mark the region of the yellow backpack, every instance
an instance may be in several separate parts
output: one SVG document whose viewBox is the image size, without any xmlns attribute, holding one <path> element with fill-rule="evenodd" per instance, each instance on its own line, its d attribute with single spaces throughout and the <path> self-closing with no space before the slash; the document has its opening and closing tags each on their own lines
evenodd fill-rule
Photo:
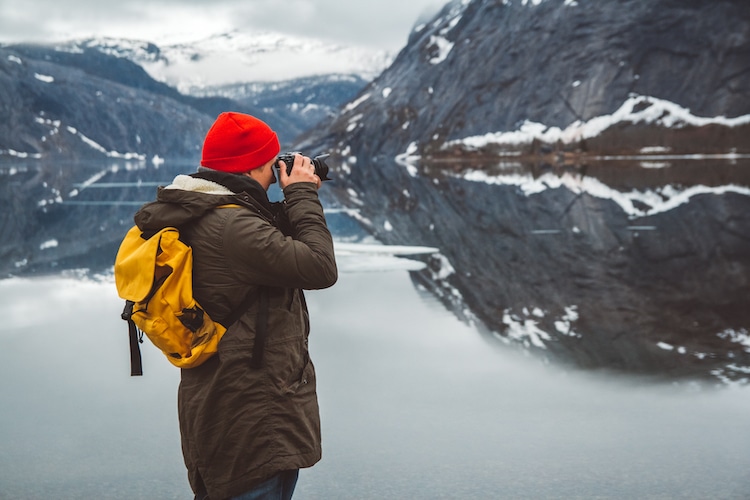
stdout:
<svg viewBox="0 0 750 500">
<path fill-rule="evenodd" d="M 131 376 L 142 375 L 142 364 L 139 343 L 143 342 L 143 333 L 163 352 L 171 363 L 180 368 L 192 368 L 200 365 L 217 352 L 219 342 L 226 331 L 226 327 L 210 318 L 193 297 L 192 284 L 192 248 L 179 239 L 179 230 L 174 227 L 167 227 L 148 237 L 135 225 L 127 233 L 118 250 L 114 266 L 115 282 L 119 296 L 127 301 L 121 317 L 128 322 L 131 358 Z M 247 299 L 226 323 L 227 327 L 236 321 L 249 305 Z M 261 294 L 261 301 L 264 302 L 265 294 Z"/>
</svg>

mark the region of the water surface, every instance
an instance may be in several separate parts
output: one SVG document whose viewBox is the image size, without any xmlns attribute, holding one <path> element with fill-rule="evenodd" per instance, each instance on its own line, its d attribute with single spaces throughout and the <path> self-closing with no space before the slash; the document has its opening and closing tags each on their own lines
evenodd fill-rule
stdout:
<svg viewBox="0 0 750 500">
<path fill-rule="evenodd" d="M 717 391 L 690 386 L 655 385 L 633 378 L 615 378 L 606 374 L 565 372 L 485 342 L 477 332 L 459 322 L 436 301 L 414 287 L 405 271 L 343 274 L 335 288 L 308 293 L 313 325 L 311 348 L 318 372 L 324 443 L 324 461 L 301 474 L 296 499 L 509 498 L 639 498 L 742 499 L 750 489 L 750 394 L 747 388 L 735 387 Z M 96 282 L 65 278 L 0 280 L 0 311 L 3 315 L 0 401 L 0 498 L 43 499 L 191 499 L 181 459 L 176 410 L 177 371 L 152 348 L 144 348 L 144 378 L 130 378 L 126 326 L 119 318 L 121 304 L 110 281 Z"/>
</svg>

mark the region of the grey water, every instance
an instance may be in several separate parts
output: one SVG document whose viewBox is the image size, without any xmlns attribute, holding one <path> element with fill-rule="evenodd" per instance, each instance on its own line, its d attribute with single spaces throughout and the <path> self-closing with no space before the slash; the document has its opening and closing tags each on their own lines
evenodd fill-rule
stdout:
<svg viewBox="0 0 750 500">
<path fill-rule="evenodd" d="M 295 499 L 461 499 L 465 498 L 560 499 L 747 499 L 750 494 L 750 389 L 740 385 L 717 390 L 686 384 L 659 384 L 599 373 L 567 371 L 487 343 L 473 328 L 458 321 L 437 302 L 414 287 L 406 271 L 344 272 L 333 289 L 307 293 L 312 320 L 311 351 L 317 370 L 323 430 L 323 460 L 313 468 L 302 471 Z M 82 279 L 72 276 L 7 279 L 0 282 L 0 342 L 0 499 L 192 499 L 183 468 L 177 427 L 176 396 L 179 373 L 154 348 L 144 347 L 144 377 L 130 378 L 126 326 L 118 317 L 122 306 L 110 278 Z"/>
<path fill-rule="evenodd" d="M 750 386 L 738 382 L 718 389 L 683 381 L 673 383 L 596 371 L 565 369 L 494 341 L 459 320 L 431 295 L 416 287 L 405 268 L 358 256 L 343 264 L 340 280 L 332 289 L 307 294 L 312 317 L 311 351 L 317 370 L 323 426 L 323 461 L 301 474 L 295 499 L 432 499 L 436 498 L 589 499 L 750 499 Z M 158 168 L 130 164 L 58 166 L 29 163 L 0 166 L 0 241 L 2 276 L 25 276 L 0 280 L 0 499 L 192 499 L 182 463 L 175 406 L 179 373 L 154 348 L 144 347 L 145 377 L 129 378 L 126 324 L 118 318 L 122 307 L 107 269 L 112 265 L 115 247 L 97 245 L 100 239 L 116 240 L 132 223 L 132 214 L 139 203 L 153 198 L 153 181 L 168 181 L 185 166 L 165 164 Z M 656 185 L 750 186 L 748 164 L 701 165 L 691 162 L 670 168 L 610 165 L 595 171 L 602 183 L 626 191 Z M 359 236 L 357 226 L 331 217 L 338 237 Z M 69 270 L 89 267 L 94 275 Z"/>
</svg>

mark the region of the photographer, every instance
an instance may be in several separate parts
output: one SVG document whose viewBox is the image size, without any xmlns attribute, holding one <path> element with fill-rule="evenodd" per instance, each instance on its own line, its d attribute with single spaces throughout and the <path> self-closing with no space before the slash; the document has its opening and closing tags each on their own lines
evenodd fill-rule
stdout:
<svg viewBox="0 0 750 500">
<path fill-rule="evenodd" d="M 199 500 L 291 498 L 300 468 L 310 467 L 321 459 L 320 425 L 314 368 L 308 353 L 309 318 L 302 290 L 328 288 L 338 279 L 332 241 L 317 194 L 321 181 L 310 158 L 295 154 L 292 166 L 276 159 L 280 151 L 277 136 L 264 122 L 246 114 L 221 113 L 204 138 L 200 172 L 177 176 L 172 185 L 159 189 L 156 202 L 145 205 L 136 215 L 136 223 L 143 229 L 176 226 L 193 250 L 193 293 L 212 318 L 227 319 L 239 308 L 241 314 L 221 340 L 217 354 L 197 368 L 183 369 L 177 398 L 183 454 L 191 487 Z M 267 194 L 268 187 L 277 181 L 275 167 L 284 196 L 284 203 L 270 203 Z"/>
</svg>

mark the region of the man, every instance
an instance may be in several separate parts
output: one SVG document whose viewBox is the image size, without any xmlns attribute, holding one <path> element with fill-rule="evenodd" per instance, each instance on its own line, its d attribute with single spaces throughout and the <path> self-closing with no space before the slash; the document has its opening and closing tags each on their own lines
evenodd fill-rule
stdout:
<svg viewBox="0 0 750 500">
<path fill-rule="evenodd" d="M 134 217 L 141 230 L 175 225 L 193 249 L 193 287 L 197 302 L 214 318 L 227 320 L 242 304 L 250 304 L 221 340 L 217 354 L 199 367 L 182 370 L 178 401 L 182 447 L 190 484 L 198 499 L 290 499 L 297 480 L 298 469 L 311 466 L 321 459 L 320 425 L 314 368 L 308 354 L 309 320 L 302 289 L 319 289 L 332 286 L 338 278 L 332 241 L 316 191 L 322 185 L 309 158 L 296 154 L 291 174 L 280 161 L 279 181 L 284 194 L 284 203 L 269 203 L 267 188 L 276 181 L 274 166 L 280 147 L 276 134 L 262 121 L 248 115 L 230 112 L 221 114 L 206 134 L 199 173 L 177 176 L 172 185 L 159 189 L 156 201 L 143 207 Z"/>
</svg>

